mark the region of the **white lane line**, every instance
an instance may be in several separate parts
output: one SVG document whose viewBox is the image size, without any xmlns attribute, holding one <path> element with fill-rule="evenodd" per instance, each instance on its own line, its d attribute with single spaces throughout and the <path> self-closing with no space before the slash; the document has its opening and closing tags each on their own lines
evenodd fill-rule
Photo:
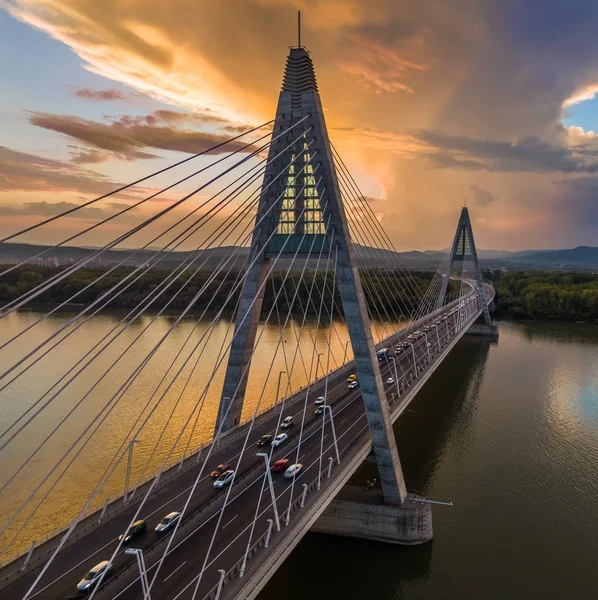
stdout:
<svg viewBox="0 0 598 600">
<path fill-rule="evenodd" d="M 300 456 L 298 460 L 300 461 L 301 460 L 305 457 L 305 453 L 304 455 Z"/>
<path fill-rule="evenodd" d="M 239 515 L 237 514 L 228 522 L 221 528 L 222 530 L 232 523 Z"/>
<path fill-rule="evenodd" d="M 187 561 L 183 561 L 174 571 L 163 580 L 163 582 L 165 582 L 171 577 L 181 568 L 185 565 Z"/>
</svg>

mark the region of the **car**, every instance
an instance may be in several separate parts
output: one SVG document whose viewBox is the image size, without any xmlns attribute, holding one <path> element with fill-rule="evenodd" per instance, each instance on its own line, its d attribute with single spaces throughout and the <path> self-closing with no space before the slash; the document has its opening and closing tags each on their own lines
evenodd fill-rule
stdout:
<svg viewBox="0 0 598 600">
<path fill-rule="evenodd" d="M 121 534 L 118 539 L 123 541 L 123 543 L 128 543 L 134 539 L 142 535 L 146 532 L 147 528 L 147 523 L 143 520 L 138 520 L 132 524 L 126 534 Z"/>
<path fill-rule="evenodd" d="M 235 470 L 228 470 L 223 473 L 220 476 L 214 483 L 213 486 L 216 489 L 220 489 L 224 488 L 229 485 L 232 481 L 235 475 Z"/>
<path fill-rule="evenodd" d="M 414 338 L 413 334 L 409 334 L 406 338 L 410 340 Z"/>
<path fill-rule="evenodd" d="M 356 388 L 359 386 L 359 382 L 355 380 L 351 382 L 350 382 L 348 386 L 348 389 L 352 389 L 351 390 Z"/>
<path fill-rule="evenodd" d="M 317 398 L 314 403 L 316 405 L 320 405 L 325 404 L 325 402 L 326 400 L 324 396 L 321 396 Z"/>
<path fill-rule="evenodd" d="M 349 383 L 357 380 L 357 376 L 356 373 L 352 373 L 347 380 Z"/>
<path fill-rule="evenodd" d="M 210 473 L 210 477 L 214 479 L 216 479 L 220 477 L 224 472 L 230 470 L 230 467 L 231 468 L 229 464 L 220 464 Z"/>
<path fill-rule="evenodd" d="M 271 472 L 277 473 L 282 471 L 286 469 L 288 462 L 289 464 L 289 459 L 280 459 L 273 464 L 271 468 Z"/>
<path fill-rule="evenodd" d="M 77 585 L 77 592 L 86 592 L 91 590 L 91 588 L 95 586 L 105 571 L 107 576 L 112 571 L 112 567 L 108 561 L 102 561 L 93 567 L 82 579 Z"/>
<path fill-rule="evenodd" d="M 397 348 L 395 351 L 395 355 L 400 355 L 402 352 L 403 348 Z"/>
<path fill-rule="evenodd" d="M 174 527 L 180 518 L 182 513 L 174 511 L 168 514 L 162 519 L 155 529 L 156 533 L 161 534 L 165 533 Z"/>
<path fill-rule="evenodd" d="M 257 445 L 257 446 L 261 447 L 269 445 L 272 443 L 273 436 L 270 434 L 265 434 L 258 440 Z"/>
<path fill-rule="evenodd" d="M 286 471 L 285 472 L 284 477 L 288 479 L 291 479 L 298 475 L 301 470 L 303 465 L 301 463 L 297 463 L 288 467 Z"/>
<path fill-rule="evenodd" d="M 395 382 L 393 377 L 389 377 L 387 380 L 387 384 L 390 385 L 394 384 Z"/>
<path fill-rule="evenodd" d="M 294 424 L 294 420 L 292 416 L 287 416 L 282 422 L 280 426 L 281 426 L 282 429 L 287 429 L 293 426 Z"/>
<path fill-rule="evenodd" d="M 323 414 L 325 410 L 323 405 L 321 405 L 317 407 L 315 411 L 315 415 L 318 416 Z"/>
<path fill-rule="evenodd" d="M 286 433 L 282 433 L 278 435 L 277 435 L 272 444 L 273 447 L 276 448 L 282 445 L 287 441 L 288 441 L 288 436 Z"/>
</svg>

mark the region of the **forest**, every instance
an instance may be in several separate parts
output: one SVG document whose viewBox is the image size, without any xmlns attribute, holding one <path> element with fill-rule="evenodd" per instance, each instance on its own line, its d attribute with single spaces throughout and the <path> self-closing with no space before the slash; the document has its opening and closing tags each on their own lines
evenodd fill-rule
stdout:
<svg viewBox="0 0 598 600">
<path fill-rule="evenodd" d="M 115 287 L 97 306 L 105 304 L 105 308 L 132 308 L 145 301 L 149 310 L 158 310 L 166 306 L 169 310 L 180 311 L 192 303 L 192 310 L 219 309 L 225 304 L 226 310 L 235 310 L 241 286 L 238 271 L 215 274 L 211 271 L 189 269 L 175 278 L 172 270 L 152 269 L 141 275 L 132 268 L 80 268 L 35 297 L 34 304 L 57 305 L 69 300 L 69 304 L 90 304 Z M 417 306 L 417 296 L 425 292 L 434 274 L 426 271 L 410 273 L 409 282 L 405 278 L 405 274 L 396 270 L 362 269 L 360 273 L 366 297 L 373 314 L 410 313 L 413 306 Z M 307 303 L 310 315 L 318 312 L 321 300 L 321 291 L 324 290 L 324 301 L 329 309 L 334 280 L 329 272 L 324 286 L 325 273 L 307 270 L 301 282 L 300 272 L 291 273 L 286 279 L 283 272 L 274 271 L 266 284 L 263 308 L 268 311 L 273 305 L 276 291 L 280 290 L 276 304 L 280 312 L 285 314 L 293 303 L 292 313 L 303 313 Z M 58 268 L 33 265 L 26 265 L 4 275 L 0 284 L 0 303 L 4 305 L 31 290 L 68 267 Z M 336 306 L 341 306 L 338 288 L 334 285 Z M 309 300 L 314 276 L 315 283 Z"/>
<path fill-rule="evenodd" d="M 492 282 L 497 292 L 495 300 L 496 308 L 495 316 L 499 318 L 514 319 L 555 320 L 598 323 L 598 275 L 586 273 L 572 273 L 505 271 L 494 270 L 484 272 L 484 276 Z"/>
</svg>

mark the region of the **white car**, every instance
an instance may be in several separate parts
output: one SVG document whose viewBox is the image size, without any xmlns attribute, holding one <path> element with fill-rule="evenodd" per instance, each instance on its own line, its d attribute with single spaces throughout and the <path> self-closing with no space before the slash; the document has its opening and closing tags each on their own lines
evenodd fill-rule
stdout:
<svg viewBox="0 0 598 600">
<path fill-rule="evenodd" d="M 77 590 L 80 592 L 84 592 L 88 591 L 97 583 L 104 572 L 108 575 L 112 570 L 109 561 L 102 561 L 93 567 L 82 579 L 77 585 Z M 104 581 L 107 579 L 104 576 Z"/>
<path fill-rule="evenodd" d="M 407 339 L 411 339 L 409 340 L 413 339 L 414 336 L 411 334 L 410 333 L 407 337 Z"/>
<path fill-rule="evenodd" d="M 285 478 L 290 479 L 294 478 L 301 470 L 303 465 L 300 463 L 296 463 L 287 468 L 284 475 Z"/>
<path fill-rule="evenodd" d="M 324 396 L 321 396 L 317 398 L 314 403 L 316 405 L 324 405 L 326 400 Z"/>
<path fill-rule="evenodd" d="M 355 380 L 355 381 L 350 382 L 347 388 L 351 390 L 356 388 L 359 386 L 359 382 Z"/>
<path fill-rule="evenodd" d="M 272 444 L 272 446 L 276 448 L 284 444 L 288 439 L 288 435 L 284 433 L 277 435 Z"/>
<path fill-rule="evenodd" d="M 164 517 L 156 527 L 155 530 L 157 533 L 161 534 L 166 532 L 174 527 L 181 516 L 181 512 L 171 512 Z"/>
<path fill-rule="evenodd" d="M 235 474 L 235 470 L 227 470 L 219 476 L 217 480 L 214 482 L 213 487 L 216 489 L 221 489 L 227 486 L 233 479 Z"/>
<path fill-rule="evenodd" d="M 282 429 L 287 429 L 293 426 L 294 424 L 294 420 L 292 416 L 288 416 L 282 421 L 281 426 Z"/>
<path fill-rule="evenodd" d="M 395 382 L 393 377 L 389 377 L 387 380 L 387 384 L 390 385 L 394 384 L 394 382 Z"/>
</svg>

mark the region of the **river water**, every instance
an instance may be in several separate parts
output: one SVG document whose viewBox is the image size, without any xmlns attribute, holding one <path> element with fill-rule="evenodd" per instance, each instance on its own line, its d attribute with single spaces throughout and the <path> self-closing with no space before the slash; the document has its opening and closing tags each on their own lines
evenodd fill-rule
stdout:
<svg viewBox="0 0 598 600">
<path fill-rule="evenodd" d="M 434 542 L 420 547 L 406 548 L 313 534 L 306 536 L 260 595 L 260 600 L 340 598 L 378 600 L 548 598 L 598 598 L 598 368 L 598 327 L 585 325 L 500 323 L 498 344 L 479 338 L 465 338 L 459 343 L 396 424 L 396 433 L 408 487 L 421 491 L 434 500 L 454 502 L 454 507 L 434 506 Z M 113 457 L 131 422 L 156 406 L 134 450 L 133 481 L 159 467 L 186 421 L 191 419 L 170 460 L 178 460 L 189 439 L 189 451 L 210 440 L 219 396 L 210 390 L 195 428 L 195 409 L 202 385 L 213 369 L 228 328 L 220 321 L 185 389 L 185 376 L 168 391 L 164 383 L 155 397 L 151 395 L 188 335 L 192 345 L 199 342 L 208 325 L 188 319 L 179 325 L 63 477 L 51 479 L 34 497 L 39 501 L 52 488 L 32 520 L 26 521 L 30 504 L 0 538 L 3 548 L 24 524 L 12 550 L 71 520 L 101 475 L 100 467 Z M 0 522 L 14 512 L 97 413 L 157 340 L 168 331 L 175 318 L 159 317 L 113 371 L 73 413 L 0 496 Z M 37 401 L 43 392 L 119 322 L 120 314 L 99 315 L 67 339 L 60 352 L 53 352 L 0 394 L 0 424 L 3 430 Z M 56 398 L 25 431 L 0 452 L 0 485 L 5 481 L 60 422 L 105 369 L 152 320 L 148 316 L 122 334 L 102 359 Z M 260 396 L 271 355 L 279 340 L 278 327 L 267 328 L 249 381 L 245 417 L 260 407 Z M 72 315 L 62 313 L 37 326 L 0 354 L 0 367 L 5 367 L 67 322 Z M 5 322 L 0 341 L 7 340 L 41 316 L 34 312 L 11 315 Z M 293 355 L 295 330 L 284 335 L 284 347 L 272 370 L 276 374 Z M 125 461 L 121 461 L 102 492 L 112 494 L 123 490 Z M 340 325 L 330 337 L 337 362 L 342 362 L 347 332 Z M 358 485 L 375 476 L 375 465 L 365 464 L 352 479 Z M 328 329 L 313 333 L 320 353 L 328 347 Z M 305 369 L 297 368 L 293 390 L 306 383 Z M 272 377 L 265 395 L 272 400 L 276 393 L 276 377 Z M 151 449 L 162 435 L 160 450 L 152 457 Z M 311 342 L 306 337 L 304 351 L 309 356 Z M 189 364 L 181 373 L 192 373 Z"/>
<path fill-rule="evenodd" d="M 63 527 L 75 518 L 100 481 L 105 480 L 90 509 L 100 509 L 105 499 L 122 493 L 125 484 L 126 440 L 139 439 L 132 452 L 131 487 L 155 474 L 163 464 L 172 465 L 212 439 L 232 329 L 230 320 L 210 315 L 189 317 L 178 322 L 175 316 L 145 315 L 126 328 L 122 322 L 126 312 L 112 311 L 100 314 L 87 321 L 74 320 L 76 313 L 58 312 L 40 321 L 43 313 L 33 311 L 9 314 L 0 332 L 0 561 L 28 547 L 31 540 L 39 540 L 57 528 Z M 323 374 L 324 369 L 332 369 L 353 358 L 344 322 L 336 322 L 333 327 L 290 319 L 282 337 L 279 324 L 260 327 L 245 396 L 243 421 L 271 407 L 277 395 L 282 399 Z M 372 323 L 375 340 L 391 334 L 394 323 Z M 50 341 L 35 354 L 29 353 L 46 340 Z M 293 372 L 290 383 L 284 373 L 279 377 L 281 371 Z M 108 464 L 115 465 L 112 472 L 104 470 Z M 156 349 L 148 363 L 143 359 Z M 12 365 L 22 362 L 15 371 L 10 371 Z M 329 365 L 327 349 L 332 349 Z M 5 523 L 15 513 L 5 530 Z"/>
<path fill-rule="evenodd" d="M 421 490 L 433 500 L 454 501 L 454 507 L 434 506 L 434 542 L 420 547 L 406 548 L 318 534 L 307 534 L 262 592 L 259 600 L 347 599 L 406 600 L 437 599 L 596 599 L 598 595 L 598 327 L 585 325 L 500 323 L 498 344 L 471 338 L 462 340 L 397 423 L 396 432 L 408 487 Z M 364 465 L 352 483 L 362 483 L 375 475 L 372 465 Z"/>
</svg>

